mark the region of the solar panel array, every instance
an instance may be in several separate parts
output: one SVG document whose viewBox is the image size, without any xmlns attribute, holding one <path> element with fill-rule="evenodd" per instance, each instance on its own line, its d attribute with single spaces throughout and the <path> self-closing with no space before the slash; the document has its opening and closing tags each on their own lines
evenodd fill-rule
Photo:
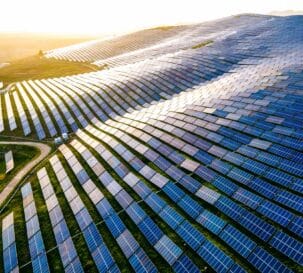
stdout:
<svg viewBox="0 0 303 273">
<path fill-rule="evenodd" d="M 14 219 L 13 212 L 10 212 L 2 221 L 2 238 L 3 252 L 4 268 L 4 272 L 7 273 L 18 273 L 19 271 L 17 255 L 14 226 Z"/>
<path fill-rule="evenodd" d="M 47 259 L 46 252 L 42 236 L 38 217 L 32 190 L 30 183 L 26 183 L 21 189 L 23 201 L 24 215 L 26 223 L 26 228 L 28 241 L 29 251 L 30 252 L 32 269 L 34 273 L 43 272 L 50 272 Z"/>
<path fill-rule="evenodd" d="M 47 52 L 47 57 L 77 61 L 94 62 L 101 66 L 107 64 L 110 69 L 73 76 L 20 82 L 8 93 L 0 96 L 7 109 L 3 112 L 5 130 L 14 131 L 21 124 L 24 135 L 39 139 L 52 138 L 62 133 L 72 133 L 72 140 L 60 146 L 33 180 L 22 188 L 24 220 L 18 223 L 18 229 L 26 225 L 27 237 L 19 240 L 28 241 L 32 265 L 35 272 L 45 272 L 55 270 L 48 258 L 57 250 L 57 261 L 65 272 L 119 272 L 123 271 L 144 272 L 198 272 L 202 270 L 220 272 L 299 272 L 303 265 L 303 138 L 302 99 L 303 77 L 303 16 L 280 17 L 244 15 L 207 23 L 162 30 L 114 38 L 111 50 L 109 41 L 97 41 Z M 51 230 L 39 225 L 39 215 L 45 215 Z M 55 245 L 47 250 L 42 241 L 50 235 Z M 37 213 L 35 199 L 46 204 Z M 10 268 L 17 266 L 17 257 L 9 264 L 3 263 Z M 212 40 L 207 46 L 195 47 L 200 42 Z M 20 269 L 27 260 L 22 257 L 18 257 Z M 45 265 L 46 271 L 37 268 L 37 261 Z M 15 241 L 10 239 L 11 244 L 3 244 L 3 251 Z M 31 184 L 36 185 L 39 190 L 31 191 Z M 14 227 L 11 213 L 10 229 Z M 14 249 L 15 256 L 21 251 Z M 83 243 L 76 241 L 81 236 Z"/>
<path fill-rule="evenodd" d="M 11 150 L 7 152 L 4 155 L 4 156 L 6 168 L 6 173 L 8 173 L 14 169 L 14 160 L 13 153 Z"/>
</svg>

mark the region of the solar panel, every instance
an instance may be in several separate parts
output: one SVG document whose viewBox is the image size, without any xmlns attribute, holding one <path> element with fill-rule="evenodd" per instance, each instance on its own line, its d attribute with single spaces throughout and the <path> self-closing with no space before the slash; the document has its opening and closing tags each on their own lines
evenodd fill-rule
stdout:
<svg viewBox="0 0 303 273">
<path fill-rule="evenodd" d="M 162 236 L 162 237 L 155 245 L 156 250 L 159 252 L 168 263 L 171 266 L 176 262 L 181 255 L 182 254 L 182 250 L 176 245 L 165 235 Z"/>
<path fill-rule="evenodd" d="M 303 264 L 303 244 L 285 233 L 281 231 L 278 231 L 273 237 L 269 243 L 270 243 L 270 245 L 277 249 L 296 262 L 302 266 Z"/>
<path fill-rule="evenodd" d="M 220 234 L 220 238 L 223 240 L 230 246 L 234 249 L 242 256 L 246 258 L 248 257 L 248 256 L 256 246 L 256 243 L 254 242 L 245 235 L 231 225 L 227 225 Z"/>
<path fill-rule="evenodd" d="M 145 236 L 148 241 L 153 245 L 155 245 L 163 235 L 163 233 L 156 224 L 152 221 L 150 217 L 147 216 L 138 226 L 141 231 Z"/>
<path fill-rule="evenodd" d="M 265 201 L 258 207 L 257 211 L 266 216 L 275 222 L 276 222 L 283 226 L 287 226 L 291 220 L 293 216 L 293 214 L 269 201 Z"/>
<path fill-rule="evenodd" d="M 121 248 L 127 259 L 128 258 L 139 248 L 139 246 L 137 242 L 136 242 L 128 230 L 125 230 L 124 232 L 119 235 L 119 237 L 117 237 L 117 242 Z"/>
<path fill-rule="evenodd" d="M 208 241 L 206 241 L 200 248 L 197 253 L 217 272 L 227 272 L 231 267 L 234 264 L 231 258 L 224 254 L 225 253 L 218 248 Z"/>
<path fill-rule="evenodd" d="M 196 229 L 191 226 L 189 222 L 185 220 L 185 221 L 182 222 L 176 230 L 176 231 L 190 247 L 196 251 L 201 245 L 205 240 L 204 236 Z"/>
<path fill-rule="evenodd" d="M 288 269 L 288 268 L 267 252 L 263 249 L 261 247 L 257 247 L 252 254 L 248 257 L 248 261 L 254 265 L 259 271 L 264 272 L 280 272 L 284 273 L 288 272 L 292 272 L 292 271 Z"/>
</svg>

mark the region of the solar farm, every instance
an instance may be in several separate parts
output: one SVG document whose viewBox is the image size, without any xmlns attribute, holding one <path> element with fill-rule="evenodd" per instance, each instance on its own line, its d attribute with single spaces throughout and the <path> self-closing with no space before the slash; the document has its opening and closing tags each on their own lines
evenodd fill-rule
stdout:
<svg viewBox="0 0 303 273">
<path fill-rule="evenodd" d="M 44 58 L 96 65 L 101 70 L 62 77 L 26 80 L 9 85 L 0 95 L 0 138 L 39 142 L 52 146 L 51 153 L 32 170 L 12 191 L 0 207 L 1 250 L 0 272 L 10 273 L 25 272 L 64 272 L 68 273 L 93 272 L 174 272 L 179 273 L 218 272 L 227 273 L 258 272 L 274 273 L 303 272 L 303 16 L 288 16 L 284 17 L 245 14 L 198 24 L 150 29 L 105 40 L 95 40 L 44 52 Z"/>
</svg>

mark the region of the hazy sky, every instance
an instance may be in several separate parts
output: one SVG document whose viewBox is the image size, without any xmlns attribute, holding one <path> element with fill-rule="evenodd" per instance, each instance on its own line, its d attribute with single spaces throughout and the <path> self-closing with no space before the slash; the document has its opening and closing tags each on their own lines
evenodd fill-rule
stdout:
<svg viewBox="0 0 303 273">
<path fill-rule="evenodd" d="M 303 10 L 303 0 L 147 0 L 36 0 L 1 0 L 0 31 L 54 32 L 65 33 L 83 33 L 92 34 L 120 32 L 160 25 L 183 23 L 199 22 L 221 17 L 245 12 L 266 13 L 273 11 L 286 10 Z"/>
</svg>

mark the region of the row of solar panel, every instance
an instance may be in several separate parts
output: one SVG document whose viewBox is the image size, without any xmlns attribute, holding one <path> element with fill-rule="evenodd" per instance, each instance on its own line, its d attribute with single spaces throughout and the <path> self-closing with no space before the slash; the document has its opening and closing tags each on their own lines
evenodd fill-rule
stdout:
<svg viewBox="0 0 303 273">
<path fill-rule="evenodd" d="M 14 220 L 13 212 L 12 212 L 3 218 L 2 223 L 2 244 L 3 250 L 4 272 L 7 273 L 18 273 L 19 271 L 17 255 L 16 243 L 15 241 Z"/>
<path fill-rule="evenodd" d="M 260 237 L 261 239 L 268 240 L 265 230 L 261 228 L 257 228 L 259 232 L 256 232 L 252 226 L 246 226 L 249 230 L 253 232 L 256 236 Z M 180 181 L 181 185 L 183 183 L 182 180 L 184 181 L 182 177 L 186 176 L 185 175 L 182 171 L 178 169 L 174 169 L 174 172 L 178 171 L 179 175 L 173 178 L 177 181 Z M 297 217 L 290 226 L 290 228 L 289 229 L 294 231 L 298 230 L 297 226 L 300 222 L 297 221 L 301 218 Z M 268 226 L 271 227 L 272 231 L 276 230 L 269 224 L 265 223 L 265 222 L 254 215 L 255 218 L 260 220 L 260 225 L 263 223 Z M 126 141 L 128 145 L 132 146 L 133 143 L 134 145 L 134 141 L 132 141 L 129 137 Z M 198 192 L 198 191 L 200 187 L 198 182 L 196 189 L 192 189 L 193 185 L 191 185 L 191 189 L 193 190 L 193 193 Z M 241 215 L 248 210 L 244 210 L 246 209 L 240 207 L 239 205 L 235 204 L 239 209 L 241 208 Z M 273 219 L 275 218 L 267 211 L 263 213 L 265 213 Z M 297 256 L 295 255 L 294 254 L 293 259 L 295 259 L 299 262 L 301 262 L 301 258 L 297 260 Z M 161 169 L 166 172 L 167 172 L 167 174 L 171 176 L 171 173 L 166 170 L 168 169 Z M 120 134 L 117 135 L 117 130 L 115 133 L 119 138 L 123 139 Z M 95 130 L 93 133 L 95 136 L 99 134 Z M 106 130 L 106 126 L 103 125 L 100 127 Z M 282 249 L 278 250 L 286 253 L 286 251 Z M 126 160 L 132 160 L 129 156 Z M 99 139 L 104 139 L 105 137 L 103 136 Z M 143 165 L 138 169 L 142 168 L 144 164 L 140 163 Z M 128 134 L 132 131 L 128 130 Z M 150 176 L 146 178 L 150 180 Z M 187 186 L 188 182 L 183 186 Z M 235 220 L 239 220 L 233 218 L 235 217 L 231 217 Z M 129 163 L 132 164 L 133 160 Z M 198 196 L 199 198 L 199 194 L 195 194 Z M 224 211 L 222 212 L 226 213 L 228 212 Z M 134 148 L 135 150 L 136 146 L 136 144 Z M 121 156 L 123 157 L 123 153 Z M 283 209 L 282 212 L 280 213 L 283 213 Z M 260 212 L 262 212 L 261 209 Z M 279 212 L 279 210 L 276 211 Z M 193 178 L 191 181 L 192 182 Z M 277 216 L 276 214 L 275 217 Z M 261 230 L 261 234 L 260 233 Z"/>
<path fill-rule="evenodd" d="M 231 178 L 232 178 L 241 183 L 249 186 L 249 184 L 253 179 L 257 179 L 246 172 L 234 167 L 228 166 L 222 172 L 222 164 L 225 168 L 224 162 L 216 160 L 217 164 L 220 162 L 220 168 L 211 164 L 210 165 L 212 168 Z M 301 198 L 295 195 L 284 190 L 280 190 L 275 187 L 275 195 L 273 199 L 299 211 L 301 210 L 302 203 Z M 202 177 L 205 180 L 209 182 L 213 182 L 216 177 L 214 172 L 201 166 L 198 169 L 199 163 L 198 165 L 194 162 L 191 161 L 191 164 L 195 166 L 195 169 L 192 169 L 192 166 L 188 166 L 191 165 L 185 163 L 190 161 L 188 160 L 182 159 L 181 154 L 178 158 L 176 163 L 184 167 Z M 183 142 L 183 141 L 175 139 L 175 142 L 172 141 L 173 137 L 171 135 L 168 142 L 175 147 L 182 150 L 190 155 L 190 156 L 197 157 L 205 164 L 212 161 L 205 161 L 205 157 L 208 160 L 209 156 L 203 150 L 199 150 L 195 148 L 198 151 L 193 155 L 189 149 L 190 145 Z M 163 144 L 159 146 L 160 142 L 160 139 L 154 148 L 172 160 L 176 160 L 169 155 L 173 150 Z M 287 213 L 290 219 L 293 217 L 293 214 L 286 211 L 286 210 L 277 206 L 277 211 L 281 210 L 281 215 Z M 248 196 L 256 198 L 253 200 L 259 204 L 263 200 L 256 196 L 251 194 Z M 161 140 L 166 141 L 165 134 L 161 131 Z M 159 137 L 155 131 L 148 130 L 149 134 L 155 135 Z M 168 162 L 166 162 L 166 167 L 168 168 L 172 165 Z M 275 218 L 278 223 L 283 223 L 279 219 Z M 152 138 L 148 141 L 153 146 Z M 244 200 L 238 198 L 238 201 L 244 202 Z M 125 119 L 122 121 L 128 122 L 132 122 Z M 141 126 L 140 129 L 144 130 L 146 128 Z M 287 199 L 292 199 L 291 203 Z M 207 150 L 209 151 L 213 146 Z M 296 220 L 299 217 L 295 217 Z M 163 171 L 165 169 L 162 167 Z M 237 189 L 236 187 L 234 193 Z M 259 211 L 262 212 L 262 210 Z"/>
<path fill-rule="evenodd" d="M 36 102 L 36 104 L 40 106 L 40 111 L 45 121 L 48 121 L 44 123 L 48 128 L 49 132 L 51 136 L 54 136 L 57 132 L 44 106 L 41 102 L 40 98 L 35 94 L 29 84 L 31 84 L 32 83 L 23 82 L 24 87 L 25 87 Z M 26 96 L 24 99 L 26 100 L 25 102 L 27 107 L 29 110 L 30 114 L 33 119 L 36 130 L 39 138 L 43 138 L 45 133 L 42 131 L 43 129 L 40 123 L 40 121 L 35 110 L 36 109 L 32 109 L 33 106 Z M 50 89 L 58 91 L 62 91 L 57 88 L 55 87 L 59 86 L 60 86 L 61 89 L 70 92 L 72 88 L 73 89 L 75 90 L 72 84 L 66 83 L 67 85 L 64 86 L 57 82 L 64 82 L 63 79 L 58 79 L 56 80 L 49 80 L 48 84 L 54 84 L 57 86 Z M 120 97 L 122 97 L 127 100 L 129 98 L 122 95 L 125 90 L 121 93 L 122 87 L 125 89 L 126 85 L 121 86 L 121 83 L 118 90 L 118 88 L 114 88 L 112 87 L 116 85 L 112 85 L 111 90 L 112 91 L 118 92 Z M 106 118 L 102 112 L 96 106 L 92 108 L 100 115 L 98 115 L 101 120 L 103 120 Z M 21 84 L 17 84 L 17 88 L 20 92 L 22 96 L 25 95 L 23 88 L 22 88 Z M 155 99 L 159 99 L 158 95 L 158 91 L 157 93 L 153 93 L 156 97 L 148 101 L 150 102 Z M 65 130 L 64 126 L 62 126 L 62 122 L 60 122 L 60 127 L 64 133 Z M 86 110 L 85 104 L 82 103 L 80 104 L 84 111 Z M 130 102 L 128 104 L 134 107 L 137 105 L 138 101 L 134 104 Z M 24 127 L 24 131 L 26 134 L 28 130 L 31 130 L 27 127 Z M 139 95 L 142 97 L 147 95 L 144 95 L 148 89 L 144 89 L 145 93 Z M 175 80 L 172 76 L 169 80 L 175 82 L 176 82 L 176 78 Z M 125 104 L 120 98 L 119 103 L 121 105 Z M 85 126 L 85 122 L 81 122 L 81 114 L 80 116 L 80 121 L 82 124 L 82 126 Z M 76 111 L 74 116 L 78 117 L 77 112 L 79 115 L 79 111 Z M 86 112 L 87 115 L 88 113 L 88 117 L 91 116 L 91 112 Z M 83 89 L 83 85 L 79 85 L 77 86 Z M 138 100 L 138 95 L 135 95 L 137 96 L 133 98 Z M 184 86 L 180 86 L 180 90 L 185 87 Z M 131 97 L 132 93 L 133 92 L 129 92 L 128 93 Z M 143 100 L 142 103 L 139 100 L 139 104 L 143 104 Z M 58 117 L 54 117 L 58 122 Z M 135 89 L 136 93 L 139 89 Z M 72 81 L 73 84 L 75 84 L 75 81 Z M 168 80 L 168 77 L 166 77 L 166 80 Z M 41 97 L 44 98 L 45 96 Z M 116 96 L 112 96 L 115 97 L 116 99 Z M 66 78 L 65 81 L 67 80 Z M 80 90 L 79 88 L 77 89 Z M 126 108 L 128 107 L 127 105 Z"/>
<path fill-rule="evenodd" d="M 78 224 L 83 235 L 88 248 L 99 272 L 104 272 L 104 270 L 107 270 L 115 272 L 119 272 L 117 265 L 110 253 L 104 241 L 86 207 L 72 184 L 70 179 L 67 175 L 62 165 L 57 156 L 53 156 L 50 160 L 50 162 L 57 175 L 57 178 L 65 196 Z M 58 176 L 57 173 L 61 173 L 61 176 Z"/>
<path fill-rule="evenodd" d="M 100 215 L 104 220 L 109 230 L 115 239 L 128 260 L 133 267 L 135 269 L 139 272 L 155 272 L 155 267 L 147 256 L 144 251 L 139 245 L 135 239 L 126 227 L 118 215 L 114 210 L 110 204 L 101 192 L 89 178 L 88 180 L 88 175 L 74 156 L 70 154 L 68 162 L 71 164 L 71 168 L 75 173 L 77 177 L 83 188 L 86 192 L 92 201 L 95 205 Z M 132 245 L 132 248 L 127 247 Z"/>
<path fill-rule="evenodd" d="M 36 208 L 32 190 L 30 183 L 26 183 L 21 189 L 22 196 L 23 200 L 24 213 L 26 225 L 27 236 L 31 261 L 32 268 L 34 273 L 43 272 L 50 272 L 46 254 L 46 252 L 41 232 Z"/>
<path fill-rule="evenodd" d="M 178 268 L 174 264 L 178 264 L 182 263 L 178 259 L 180 255 L 186 256 L 179 247 L 172 242 L 161 230 L 145 212 L 141 208 L 141 216 L 143 217 L 142 224 L 139 224 L 132 216 L 131 218 L 139 228 L 143 234 L 165 260 L 171 265 L 173 269 Z M 105 217 L 105 222 L 115 238 L 119 241 L 119 234 L 125 231 L 125 226 L 118 216 L 113 213 L 113 209 L 104 197 L 96 207 L 102 206 L 102 210 L 99 212 L 104 219 Z M 135 206 L 140 209 L 140 207 L 124 189 L 111 178 L 112 181 L 100 179 L 100 180 L 107 189 L 127 213 L 130 205 Z M 69 159 L 68 162 L 75 162 L 74 165 L 70 165 L 81 182 L 84 176 L 86 182 L 88 177 L 83 168 L 79 171 L 74 169 L 73 166 L 81 166 L 73 154 Z M 91 156 L 90 152 L 86 150 L 82 152 L 89 157 L 91 161 L 88 161 L 95 166 L 99 163 Z M 191 261 L 187 258 L 187 265 L 183 265 L 183 268 L 191 268 L 198 272 L 198 270 Z M 83 150 L 83 146 L 77 141 L 76 148 L 78 151 Z M 103 170 L 103 176 L 110 177 L 110 174 Z M 64 153 L 66 156 L 67 147 L 65 147 Z M 157 245 L 163 245 L 162 248 L 157 248 Z M 128 252 L 126 256 L 127 257 L 131 256 Z M 102 170 L 102 165 L 98 167 Z M 144 260 L 149 261 L 146 257 Z M 152 272 L 156 269 L 152 268 Z M 151 267 L 150 265 L 144 267 Z"/>
<path fill-rule="evenodd" d="M 210 167 L 224 174 L 228 173 L 228 170 L 232 169 L 231 168 L 228 164 L 226 169 L 225 166 L 226 166 L 223 161 L 216 160 L 215 164 L 212 164 L 214 161 L 208 161 L 209 156 L 210 158 L 213 156 L 210 156 L 202 150 L 198 151 L 192 156 L 196 157 L 200 161 L 202 160 L 203 163 L 206 164 L 209 162 L 211 162 Z M 169 148 L 164 145 L 159 145 L 161 144 L 160 140 L 157 142 L 153 142 L 153 138 L 148 141 L 153 147 L 166 156 L 177 163 L 177 164 L 181 164 L 183 162 L 188 162 L 188 160 L 184 161 L 185 159 L 180 155 L 179 154 L 176 160 L 176 156 L 171 156 L 173 149 Z M 283 203 L 283 205 L 287 201 L 283 199 L 283 195 L 285 199 L 286 198 L 290 196 L 294 197 L 293 199 L 292 197 L 292 202 L 289 202 L 288 206 L 295 208 L 300 211 L 300 199 L 299 197 L 295 198 L 296 196 L 295 195 L 285 191 L 280 190 L 276 188 L 275 191 L 277 194 L 276 200 L 277 200 Z M 239 169 L 234 168 L 229 172 L 229 176 L 230 176 L 238 181 L 240 181 L 243 183 L 241 179 L 245 179 L 244 182 L 249 185 L 246 181 L 248 175 L 246 172 L 242 171 Z M 174 146 L 179 149 L 183 147 L 179 145 L 175 146 L 174 144 L 178 142 L 171 142 Z M 186 145 L 184 151 L 187 152 L 188 151 L 190 146 L 187 143 L 187 147 Z M 161 138 L 161 139 L 166 140 L 164 136 L 165 136 L 162 131 Z M 168 169 L 171 163 L 167 162 L 165 164 Z M 208 174 L 208 175 L 212 174 L 213 180 L 214 178 L 212 173 L 209 169 Z M 157 164 L 155 159 L 156 157 L 154 156 L 152 161 L 156 163 Z M 179 139 L 178 143 L 183 143 Z M 209 179 L 209 178 L 204 176 L 204 179 Z M 148 133 L 154 133 L 149 130 Z M 252 176 L 250 180 L 254 180 Z M 163 160 L 159 162 L 163 162 L 164 164 L 165 160 L 164 162 Z M 191 172 L 192 171 L 194 170 L 190 168 Z M 235 187 L 234 191 L 235 193 L 236 189 Z M 219 162 L 220 164 L 218 168 L 218 166 Z M 282 211 L 284 210 L 281 207 Z M 195 164 L 195 166 L 199 166 L 197 165 Z M 250 182 L 252 181 L 247 180 Z M 144 126 L 143 129 L 145 129 Z M 207 161 L 204 160 L 206 159 Z"/>
<path fill-rule="evenodd" d="M 113 179 L 108 185 L 108 180 L 103 178 L 111 176 L 105 170 L 100 177 L 100 181 L 104 183 L 104 184 L 113 195 L 123 208 L 133 220 L 152 245 L 156 246 L 163 243 L 158 242 L 164 237 L 163 233 L 151 219 L 138 205 Z M 142 200 L 153 209 L 162 219 L 165 222 L 178 233 L 180 237 L 192 247 L 196 251 L 204 242 L 204 236 L 179 214 L 155 193 L 154 193 L 149 189 L 146 198 Z M 221 251 L 215 247 L 218 256 L 226 262 L 219 262 L 214 263 L 218 257 L 210 255 L 206 261 L 215 269 L 219 270 L 220 272 L 224 272 L 230 268 L 233 264 L 232 260 Z M 172 266 L 176 261 L 176 259 L 172 260 L 172 257 L 177 257 L 182 254 L 178 255 L 165 251 L 167 252 L 164 257 Z M 84 159 L 89 162 L 91 159 L 94 163 L 96 160 L 87 150 L 82 152 Z M 83 145 L 78 142 L 74 141 L 71 144 L 78 150 L 84 147 Z M 168 250 L 180 252 L 179 248 L 170 243 L 171 247 Z M 130 211 L 134 205 L 136 209 L 135 211 L 139 216 L 134 217 Z M 192 232 L 198 236 L 197 238 L 193 238 Z M 117 186 L 113 188 L 112 183 Z M 135 187 L 135 186 L 132 181 L 132 186 Z M 203 254 L 201 257 L 204 258 Z"/>
<path fill-rule="evenodd" d="M 130 173 L 126 173 L 121 178 L 132 187 L 143 200 L 165 221 L 175 230 L 182 232 L 183 229 L 183 238 L 189 245 L 195 249 L 196 241 L 192 242 L 192 236 L 186 237 L 184 229 L 185 222 L 183 222 L 182 217 L 177 213 L 170 210 L 172 209 L 165 205 L 165 202 L 149 189 L 148 189 L 144 183 L 138 180 L 135 176 Z M 207 228 L 215 234 L 219 234 L 224 226 L 224 221 L 205 210 L 201 213 L 203 208 L 190 198 L 187 196 L 182 198 L 182 191 L 176 186 L 170 182 L 162 188 L 165 193 L 192 217 L 205 227 Z M 88 143 L 97 150 L 98 143 L 93 143 L 88 135 L 78 133 L 82 139 Z M 239 240 L 234 239 L 234 244 L 238 243 L 238 246 L 231 245 L 237 252 L 246 247 L 239 245 Z M 220 266 L 222 271 L 222 264 L 215 265 L 211 263 L 211 266 L 217 266 L 216 270 L 219 270 Z M 224 255 L 221 251 L 219 260 L 223 260 Z M 194 228 L 186 234 L 193 234 Z M 82 150 L 77 144 L 76 149 L 82 151 Z M 247 238 L 248 244 L 250 244 L 251 240 Z M 98 135 L 98 133 L 94 132 L 94 136 Z M 276 259 L 272 257 L 272 259 L 275 263 Z M 85 159 L 89 161 L 91 157 Z M 218 258 L 214 256 L 214 261 Z M 99 148 L 98 152 L 102 154 Z M 197 230 L 196 235 L 200 233 Z M 242 234 L 243 238 L 247 236 Z M 103 140 L 105 136 L 101 136 Z M 243 255 L 241 251 L 239 255 Z M 199 235 L 194 237 L 199 238 Z M 110 144 L 110 141 L 106 142 Z M 178 226 L 182 226 L 182 229 Z M 227 256 L 225 256 L 228 261 Z"/>
<path fill-rule="evenodd" d="M 65 272 L 69 273 L 70 272 L 84 272 L 81 264 L 76 250 L 69 231 L 68 227 L 66 223 L 60 206 L 52 185 L 51 184 L 45 167 L 37 172 L 38 179 L 40 184 L 50 219 L 57 244 L 61 259 Z"/>
</svg>

